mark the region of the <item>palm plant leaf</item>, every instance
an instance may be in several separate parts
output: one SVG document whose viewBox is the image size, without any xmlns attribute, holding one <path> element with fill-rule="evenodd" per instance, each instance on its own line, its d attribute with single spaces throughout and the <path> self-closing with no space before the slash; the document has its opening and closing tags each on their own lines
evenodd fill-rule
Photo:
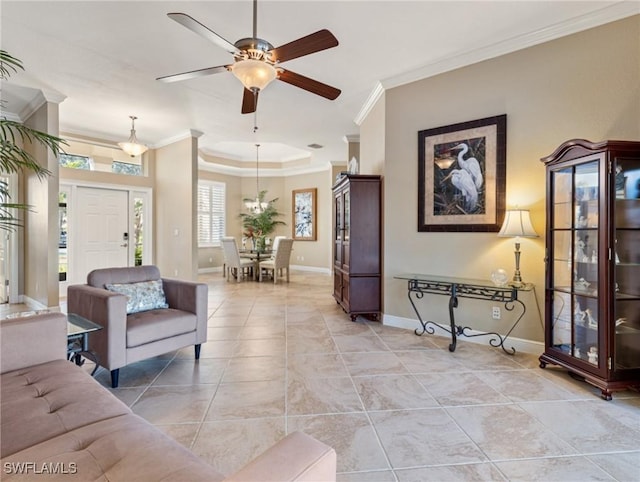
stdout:
<svg viewBox="0 0 640 482">
<path fill-rule="evenodd" d="M 18 69 L 25 70 L 20 60 L 12 56 L 4 50 L 0 50 L 0 78 L 6 80 L 12 73 L 16 73 Z"/>
</svg>

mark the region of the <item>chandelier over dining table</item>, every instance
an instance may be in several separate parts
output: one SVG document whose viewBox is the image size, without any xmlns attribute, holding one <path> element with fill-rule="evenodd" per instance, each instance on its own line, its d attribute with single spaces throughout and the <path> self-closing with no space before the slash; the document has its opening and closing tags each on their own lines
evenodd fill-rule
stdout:
<svg viewBox="0 0 640 482">
<path fill-rule="evenodd" d="M 262 200 L 261 199 L 259 185 L 259 152 L 260 144 L 256 143 L 256 195 L 255 200 L 251 201 L 246 201 L 245 205 L 247 209 L 254 213 L 260 213 L 267 209 L 268 203 Z"/>
</svg>

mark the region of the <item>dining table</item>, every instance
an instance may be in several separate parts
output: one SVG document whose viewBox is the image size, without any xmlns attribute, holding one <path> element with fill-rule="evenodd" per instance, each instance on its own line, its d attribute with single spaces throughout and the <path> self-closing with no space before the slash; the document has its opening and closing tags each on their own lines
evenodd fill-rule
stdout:
<svg viewBox="0 0 640 482">
<path fill-rule="evenodd" d="M 270 259 L 273 253 L 273 250 L 269 249 L 260 250 L 256 249 L 247 249 L 243 248 L 238 250 L 240 257 L 244 258 L 248 258 L 254 261 L 254 279 L 257 280 L 259 279 L 259 262 L 265 260 Z"/>
</svg>

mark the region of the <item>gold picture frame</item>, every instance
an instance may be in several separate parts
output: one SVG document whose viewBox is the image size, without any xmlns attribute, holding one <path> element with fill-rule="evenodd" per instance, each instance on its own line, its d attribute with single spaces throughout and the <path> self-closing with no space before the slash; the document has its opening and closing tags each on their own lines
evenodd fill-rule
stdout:
<svg viewBox="0 0 640 482">
<path fill-rule="evenodd" d="M 317 237 L 317 224 L 316 220 L 317 206 L 317 188 L 307 188 L 292 191 L 292 239 L 299 241 L 316 241 Z"/>
</svg>

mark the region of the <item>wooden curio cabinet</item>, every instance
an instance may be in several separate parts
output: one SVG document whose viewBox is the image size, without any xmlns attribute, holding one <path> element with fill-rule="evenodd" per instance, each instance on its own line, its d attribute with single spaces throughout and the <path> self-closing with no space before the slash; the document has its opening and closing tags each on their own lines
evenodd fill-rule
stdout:
<svg viewBox="0 0 640 482">
<path fill-rule="evenodd" d="M 381 308 L 381 177 L 372 175 L 352 175 L 348 174 L 341 177 L 333 188 L 334 200 L 333 251 L 334 297 L 353 321 L 360 314 L 368 314 L 378 319 Z"/>
<path fill-rule="evenodd" d="M 546 166 L 547 198 L 547 240 L 545 307 L 545 352 L 540 357 L 540 365 L 543 369 L 549 363 L 567 368 L 572 374 L 601 389 L 603 399 L 610 400 L 613 391 L 640 385 L 640 142 L 608 141 L 597 143 L 576 139 L 564 143 L 551 155 L 542 159 Z"/>
</svg>

